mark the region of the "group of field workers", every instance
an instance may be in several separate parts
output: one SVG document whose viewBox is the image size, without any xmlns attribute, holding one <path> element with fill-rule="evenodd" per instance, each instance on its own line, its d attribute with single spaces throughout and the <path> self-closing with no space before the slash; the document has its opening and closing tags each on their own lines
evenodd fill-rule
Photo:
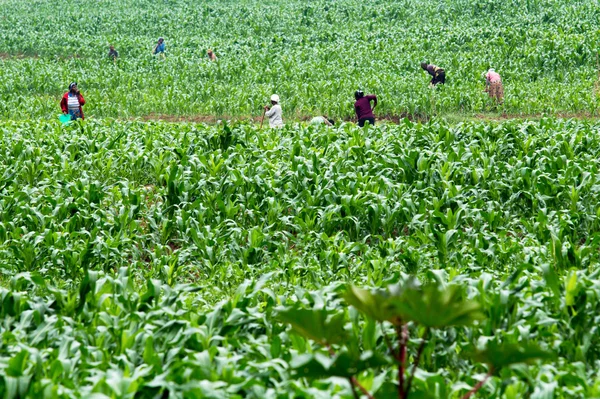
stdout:
<svg viewBox="0 0 600 399">
<path fill-rule="evenodd" d="M 375 125 L 374 109 L 378 103 L 377 96 L 373 94 L 365 95 L 362 90 L 356 90 L 354 108 L 358 125 L 362 127 L 366 124 Z M 63 95 L 60 104 L 63 114 L 70 116 L 70 120 L 84 119 L 82 106 L 85 105 L 85 101 L 79 90 L 76 82 L 71 82 L 68 92 Z M 484 75 L 486 86 L 485 91 L 498 105 L 503 102 L 504 93 L 501 76 L 491 67 Z M 276 93 L 270 96 L 271 105 L 265 105 L 261 124 L 261 128 L 265 117 L 268 117 L 270 128 L 279 128 L 284 126 L 283 119 L 283 110 L 280 103 L 280 98 Z M 431 76 L 430 87 L 434 87 L 445 84 L 446 78 L 446 70 L 436 65 L 423 62 L 419 66 Z M 322 124 L 330 126 L 334 126 L 334 121 L 323 114 L 311 119 L 310 123 L 315 125 Z M 164 38 L 160 36 L 151 54 L 164 56 L 166 49 Z M 108 57 L 116 63 L 119 54 L 113 45 L 109 45 Z M 210 61 L 216 61 L 217 57 L 212 50 L 208 48 L 207 55 Z"/>
</svg>

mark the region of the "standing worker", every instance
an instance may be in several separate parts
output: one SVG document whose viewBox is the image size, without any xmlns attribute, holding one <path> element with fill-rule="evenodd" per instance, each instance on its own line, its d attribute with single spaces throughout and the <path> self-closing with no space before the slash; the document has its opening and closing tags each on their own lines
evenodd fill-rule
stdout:
<svg viewBox="0 0 600 399">
<path fill-rule="evenodd" d="M 153 51 L 153 55 L 154 53 L 155 55 L 160 53 L 164 55 L 165 49 L 165 45 L 164 38 L 162 37 L 160 37 Z"/>
<path fill-rule="evenodd" d="M 115 62 L 119 55 L 117 51 L 116 51 L 114 46 L 112 45 L 110 45 L 109 50 L 108 57 L 113 59 Z"/>
<path fill-rule="evenodd" d="M 373 113 L 373 109 L 377 106 L 377 99 L 376 95 L 369 95 L 365 96 L 362 90 L 357 90 L 355 93 L 355 97 L 356 101 L 354 105 L 359 127 L 363 127 L 367 120 L 371 125 L 375 126 L 375 118 Z M 372 100 L 374 103 L 372 109 L 370 103 Z"/>
<path fill-rule="evenodd" d="M 271 128 L 279 127 L 283 127 L 282 113 L 282 109 L 279 103 L 280 100 L 278 94 L 273 94 L 270 98 L 272 106 L 270 109 L 268 106 L 264 106 L 265 114 L 269 119 L 269 124 Z"/>
<path fill-rule="evenodd" d="M 212 50 L 213 49 L 208 49 L 207 52 L 208 57 L 210 61 L 215 61 L 218 59 Z"/>
<path fill-rule="evenodd" d="M 445 70 L 435 65 L 423 62 L 421 64 L 421 68 L 427 71 L 432 77 L 430 84 L 431 86 L 435 86 L 438 84 L 445 84 Z"/>
<path fill-rule="evenodd" d="M 498 104 L 502 104 L 504 92 L 503 91 L 503 87 L 500 75 L 491 67 L 484 75 L 486 80 L 486 92 L 488 93 L 489 97 L 497 101 Z"/>
<path fill-rule="evenodd" d="M 82 106 L 85 105 L 85 101 L 78 88 L 76 82 L 74 82 L 69 85 L 69 91 L 65 93 L 60 103 L 63 114 L 71 116 L 71 120 L 75 120 L 80 118 L 84 120 L 84 115 L 82 110 Z"/>
</svg>

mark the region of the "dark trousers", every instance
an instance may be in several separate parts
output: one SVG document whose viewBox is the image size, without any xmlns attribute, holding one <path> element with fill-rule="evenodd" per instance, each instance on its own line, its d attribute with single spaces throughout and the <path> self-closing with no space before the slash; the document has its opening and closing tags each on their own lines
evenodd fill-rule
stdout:
<svg viewBox="0 0 600 399">
<path fill-rule="evenodd" d="M 375 125 L 375 118 L 373 117 L 369 117 L 371 118 L 363 118 L 358 120 L 358 123 L 359 127 L 363 127 L 367 121 L 373 126 Z"/>
<path fill-rule="evenodd" d="M 444 71 L 440 71 L 436 76 L 432 78 L 431 83 L 432 85 L 441 84 L 445 84 L 445 73 Z"/>
</svg>

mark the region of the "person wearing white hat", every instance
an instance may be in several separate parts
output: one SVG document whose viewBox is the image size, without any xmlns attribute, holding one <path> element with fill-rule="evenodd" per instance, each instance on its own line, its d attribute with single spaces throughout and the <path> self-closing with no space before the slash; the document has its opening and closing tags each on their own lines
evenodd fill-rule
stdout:
<svg viewBox="0 0 600 399">
<path fill-rule="evenodd" d="M 282 109 L 279 103 L 280 100 L 278 94 L 273 94 L 270 98 L 272 107 L 265 106 L 265 114 L 269 119 L 269 124 L 271 128 L 279 127 L 283 127 Z"/>
<path fill-rule="evenodd" d="M 488 94 L 490 98 L 494 99 L 497 103 L 502 104 L 504 94 L 503 87 L 500 75 L 491 67 L 484 75 L 486 79 L 486 90 L 485 90 Z"/>
</svg>

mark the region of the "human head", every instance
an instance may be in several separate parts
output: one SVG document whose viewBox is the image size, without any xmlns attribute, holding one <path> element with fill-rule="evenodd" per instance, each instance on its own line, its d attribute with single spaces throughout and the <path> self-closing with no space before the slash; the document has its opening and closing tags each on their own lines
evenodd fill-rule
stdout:
<svg viewBox="0 0 600 399">
<path fill-rule="evenodd" d="M 333 124 L 334 126 L 335 122 L 333 119 L 329 118 L 328 121 L 332 126 Z"/>
<path fill-rule="evenodd" d="M 488 72 L 495 72 L 495 69 L 494 68 L 490 68 L 489 67 Z"/>
<path fill-rule="evenodd" d="M 69 87 L 69 92 L 75 92 L 77 89 L 77 84 L 76 82 L 72 82 L 71 84 L 70 82 L 68 89 Z"/>
<path fill-rule="evenodd" d="M 421 62 L 421 64 L 420 64 L 422 69 L 426 70 L 428 65 L 429 64 L 425 62 Z"/>
<path fill-rule="evenodd" d="M 159 37 L 158 42 L 158 43 L 162 43 L 164 40 L 164 38 L 163 37 Z"/>
<path fill-rule="evenodd" d="M 270 99 L 272 103 L 272 104 L 276 104 L 279 103 L 280 99 L 278 95 L 276 94 L 272 94 L 274 95 L 271 95 Z"/>
<path fill-rule="evenodd" d="M 208 53 L 209 55 L 213 53 L 212 49 L 208 49 L 207 51 L 207 55 Z"/>
<path fill-rule="evenodd" d="M 110 45 L 109 48 L 110 50 L 114 50 L 114 45 Z"/>
<path fill-rule="evenodd" d="M 355 91 L 355 99 L 357 100 L 363 97 L 364 97 L 364 92 L 362 90 L 359 90 Z"/>
</svg>

